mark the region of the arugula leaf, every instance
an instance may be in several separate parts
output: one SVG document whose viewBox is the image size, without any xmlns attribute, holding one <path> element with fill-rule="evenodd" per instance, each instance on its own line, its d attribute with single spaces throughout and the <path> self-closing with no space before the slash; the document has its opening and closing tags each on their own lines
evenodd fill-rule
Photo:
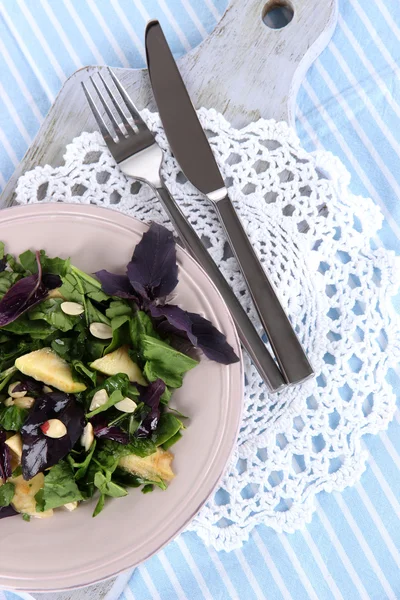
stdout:
<svg viewBox="0 0 400 600">
<path fill-rule="evenodd" d="M 82 302 L 82 296 L 85 295 L 90 299 L 98 302 L 102 302 L 110 298 L 102 291 L 100 283 L 90 276 L 73 266 L 71 266 L 70 272 L 63 277 L 63 282 L 59 292 L 69 301 Z"/>
<path fill-rule="evenodd" d="M 41 342 L 32 340 L 19 339 L 15 340 L 15 338 L 0 345 L 0 370 L 3 371 L 8 367 L 13 366 L 16 358 L 41 347 Z"/>
<path fill-rule="evenodd" d="M 8 407 L 1 405 L 0 408 L 0 426 L 7 431 L 14 431 L 18 432 L 21 428 L 25 421 L 28 415 L 29 411 L 25 409 L 20 408 L 15 405 Z"/>
<path fill-rule="evenodd" d="M 106 311 L 106 316 L 111 320 L 115 318 L 115 317 L 119 317 L 125 315 L 131 316 L 133 311 L 131 307 L 127 301 L 121 300 L 112 300 L 109 307 Z"/>
<path fill-rule="evenodd" d="M 128 492 L 121 486 L 115 483 L 111 480 L 110 476 L 105 476 L 102 472 L 97 472 L 94 479 L 94 483 L 95 485 L 103 495 L 114 497 L 114 498 L 126 496 Z"/>
<path fill-rule="evenodd" d="M 1 261 L 4 257 L 5 253 L 5 246 L 4 242 L 0 242 L 0 259 Z"/>
<path fill-rule="evenodd" d="M 13 483 L 9 482 L 0 486 L 0 507 L 3 507 L 8 506 L 11 502 L 14 496 L 15 491 L 15 487 Z"/>
<path fill-rule="evenodd" d="M 92 516 L 95 517 L 103 510 L 105 503 L 105 495 L 103 494 L 101 494 L 99 499 L 97 503 L 94 511 Z"/>
<path fill-rule="evenodd" d="M 28 318 L 33 321 L 40 320 L 44 320 L 58 330 L 65 332 L 72 330 L 75 325 L 79 320 L 79 317 L 75 316 L 71 316 L 64 313 L 61 308 L 61 304 L 63 303 L 63 299 L 57 298 L 51 298 L 42 302 L 28 312 Z"/>
<path fill-rule="evenodd" d="M 167 450 L 182 438 L 182 435 L 179 430 L 175 435 L 168 439 L 162 446 L 164 450 Z"/>
<path fill-rule="evenodd" d="M 127 315 L 121 315 L 114 317 L 111 321 L 111 327 L 113 331 L 113 336 L 112 340 L 108 346 L 104 350 L 104 355 L 112 352 L 122 346 L 130 343 L 129 329 L 127 324 L 131 318 Z"/>
<path fill-rule="evenodd" d="M 170 413 L 163 413 L 159 419 L 157 429 L 153 433 L 151 437 L 152 440 L 156 446 L 164 445 L 166 443 L 178 433 L 181 429 L 185 429 L 183 423 L 172 414 Z"/>
<path fill-rule="evenodd" d="M 13 285 L 20 279 L 20 275 L 21 274 L 9 271 L 4 271 L 0 273 L 0 297 L 3 297 L 10 288 Z"/>
<path fill-rule="evenodd" d="M 83 499 L 78 487 L 75 481 L 73 471 L 67 461 L 61 460 L 49 470 L 44 479 L 44 487 L 35 495 L 36 505 L 36 510 L 39 512 L 59 507 L 71 502 L 79 501 Z"/>
<path fill-rule="evenodd" d="M 13 366 L 0 373 L 0 391 L 4 389 L 10 380 L 17 371 L 16 367 L 14 366 Z"/>
<path fill-rule="evenodd" d="M 145 335 L 160 339 L 160 337 L 155 330 L 150 317 L 143 311 L 137 311 L 133 318 L 130 321 L 130 333 L 132 345 L 136 348 L 140 348 L 142 344 L 142 336 Z"/>
<path fill-rule="evenodd" d="M 181 387 L 183 380 L 183 375 L 188 371 L 195 367 L 199 362 L 177 351 L 164 342 L 148 335 L 141 335 L 142 352 L 143 358 L 147 361 L 144 368 L 144 374 L 149 381 L 154 381 L 159 378 L 163 380 L 168 387 L 176 388 Z"/>
<path fill-rule="evenodd" d="M 7 262 L 8 267 L 15 273 L 22 274 L 26 274 L 26 272 L 23 266 L 15 259 L 13 255 L 9 254 L 7 254 L 5 258 Z"/>
<path fill-rule="evenodd" d="M 83 375 L 84 377 L 89 378 L 93 385 L 96 385 L 97 381 L 97 372 L 93 371 L 82 362 L 83 361 L 77 360 L 73 360 L 72 363 L 73 370 L 73 374 L 74 374 L 74 370 L 78 375 Z"/>
<path fill-rule="evenodd" d="M 27 513 L 23 513 L 22 516 L 23 520 L 27 522 L 30 522 L 31 518 L 32 517 L 28 514 Z"/>
<path fill-rule="evenodd" d="M 91 401 L 96 392 L 100 390 L 105 389 L 108 395 L 111 396 L 113 392 L 117 390 L 121 391 L 124 397 L 128 395 L 128 393 L 130 398 L 134 389 L 135 390 L 137 389 L 130 385 L 129 378 L 126 374 L 121 373 L 121 374 L 114 375 L 107 378 L 103 383 L 92 390 L 86 395 L 86 400 L 87 406 L 90 406 Z M 138 395 L 140 392 L 136 391 L 135 395 Z"/>
<path fill-rule="evenodd" d="M 3 327 L 2 326 L 2 330 L 13 333 L 17 335 L 29 335 L 33 339 L 46 339 L 50 335 L 56 331 L 56 329 L 47 323 L 40 321 L 31 321 L 27 319 L 25 315 L 23 316 Z"/>
<path fill-rule="evenodd" d="M 119 467 L 118 466 L 113 475 L 113 480 L 120 485 L 128 487 L 136 488 L 141 486 L 152 485 L 150 486 L 157 485 L 161 490 L 166 490 L 167 486 L 163 480 L 159 479 L 154 481 L 142 478 L 142 477 L 133 474 Z"/>
<path fill-rule="evenodd" d="M 96 448 L 96 441 L 95 439 L 91 447 L 84 460 L 79 463 L 75 462 L 73 458 L 70 453 L 67 458 L 71 467 L 77 470 L 74 475 L 76 481 L 82 479 L 86 474 Z"/>
<path fill-rule="evenodd" d="M 63 277 L 70 271 L 70 259 L 62 259 L 58 257 L 53 258 L 49 258 L 46 254 L 44 250 L 40 250 L 40 262 L 44 273 L 56 274 Z M 25 271 L 31 274 L 35 274 L 38 272 L 38 268 L 35 253 L 30 250 L 28 250 L 19 255 L 20 262 Z"/>
<path fill-rule="evenodd" d="M 94 416 L 98 414 L 107 410 L 119 402 L 123 400 L 124 397 L 120 390 L 116 390 L 109 396 L 109 400 L 104 404 L 90 412 L 86 414 L 86 418 L 89 419 Z"/>
<path fill-rule="evenodd" d="M 86 300 L 86 309 L 87 319 L 89 324 L 95 322 L 106 323 L 104 324 L 110 325 L 110 321 L 100 310 L 96 308 L 90 300 Z"/>
</svg>

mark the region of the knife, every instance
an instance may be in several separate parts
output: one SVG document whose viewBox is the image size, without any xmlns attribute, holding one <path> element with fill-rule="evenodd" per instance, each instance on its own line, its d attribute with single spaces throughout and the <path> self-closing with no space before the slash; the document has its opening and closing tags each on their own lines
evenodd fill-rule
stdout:
<svg viewBox="0 0 400 600">
<path fill-rule="evenodd" d="M 147 24 L 145 38 L 147 62 L 151 84 L 162 123 L 172 151 L 187 179 L 203 194 L 211 201 L 225 230 L 229 242 L 238 262 L 258 313 L 286 382 L 291 383 L 298 383 L 308 378 L 313 374 L 313 370 L 269 279 L 255 253 L 231 202 L 225 185 L 206 136 L 202 128 L 158 20 L 153 20 Z"/>
</svg>

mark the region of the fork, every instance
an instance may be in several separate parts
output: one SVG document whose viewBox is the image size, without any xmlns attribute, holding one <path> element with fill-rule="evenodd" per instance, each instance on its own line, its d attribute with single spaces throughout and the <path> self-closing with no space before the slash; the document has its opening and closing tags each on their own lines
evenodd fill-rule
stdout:
<svg viewBox="0 0 400 600">
<path fill-rule="evenodd" d="M 98 76 L 107 95 L 107 100 L 93 76 L 88 77 L 112 126 L 116 137 L 109 130 L 86 85 L 82 81 L 82 87 L 96 122 L 110 151 L 123 173 L 150 186 L 162 204 L 186 250 L 192 255 L 203 268 L 219 291 L 228 307 L 233 318 L 241 341 L 251 358 L 260 375 L 271 391 L 276 391 L 285 385 L 283 377 L 275 362 L 240 303 L 199 237 L 186 218 L 170 194 L 163 180 L 161 171 L 163 160 L 163 153 L 154 136 L 143 120 L 128 94 L 112 70 L 106 68 L 119 94 L 119 100 L 99 70 Z M 134 125 L 133 127 L 124 110 L 129 113 Z M 112 106 L 120 118 L 117 122 Z"/>
</svg>

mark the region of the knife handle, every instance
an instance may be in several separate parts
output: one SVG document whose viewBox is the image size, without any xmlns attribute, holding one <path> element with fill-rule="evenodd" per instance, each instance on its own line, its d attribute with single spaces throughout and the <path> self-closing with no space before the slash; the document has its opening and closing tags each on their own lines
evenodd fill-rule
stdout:
<svg viewBox="0 0 400 600">
<path fill-rule="evenodd" d="M 241 341 L 251 358 L 260 375 L 270 390 L 274 392 L 283 387 L 285 383 L 281 373 L 272 357 L 234 293 L 200 239 L 170 194 L 166 187 L 162 186 L 156 189 L 157 194 L 173 225 L 188 252 L 196 259 L 216 286 L 228 307 L 233 318 Z"/>
<path fill-rule="evenodd" d="M 313 375 L 313 370 L 269 279 L 256 255 L 238 216 L 228 195 L 213 203 L 226 232 L 231 247 L 237 259 L 259 316 L 272 347 L 286 382 L 294 384 L 302 381 Z"/>
</svg>

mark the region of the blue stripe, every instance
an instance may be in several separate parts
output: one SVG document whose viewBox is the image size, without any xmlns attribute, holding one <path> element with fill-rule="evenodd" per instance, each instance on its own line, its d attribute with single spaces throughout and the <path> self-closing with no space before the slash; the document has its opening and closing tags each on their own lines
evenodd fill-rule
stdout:
<svg viewBox="0 0 400 600">
<path fill-rule="evenodd" d="M 313 134 L 320 145 L 336 154 L 351 172 L 353 192 L 364 196 L 372 195 L 381 202 L 395 224 L 400 228 L 400 202 L 396 191 L 372 154 L 373 147 L 396 182 L 400 186 L 400 157 L 375 118 L 374 108 L 392 135 L 400 144 L 400 82 L 379 46 L 380 42 L 397 64 L 400 54 L 400 41 L 381 13 L 377 0 L 340 0 L 340 15 L 391 96 L 392 104 L 384 97 L 377 83 L 348 38 L 344 27 L 338 26 L 332 42 L 307 74 L 307 84 L 300 89 L 298 98 L 299 116 L 297 129 L 305 149 L 314 150 Z M 362 597 L 324 525 L 323 516 L 327 519 L 370 598 L 385 600 L 387 594 L 376 572 L 369 562 L 340 506 L 341 498 L 358 526 L 378 565 L 396 596 L 400 598 L 400 572 L 385 542 L 383 529 L 374 523 L 363 501 L 363 493 L 370 500 L 395 547 L 400 549 L 400 519 L 379 481 L 381 476 L 399 503 L 400 471 L 388 448 L 400 459 L 400 424 L 395 420 L 382 435 L 365 435 L 365 444 L 376 464 L 375 471 L 368 465 L 360 486 L 344 491 L 342 495 L 321 493 L 318 499 L 318 509 L 307 531 L 344 600 Z M 243 549 L 229 554 L 220 551 L 216 562 L 214 552 L 209 550 L 194 533 L 186 533 L 180 542 L 192 557 L 209 590 L 209 595 L 205 595 L 182 550 L 175 541 L 163 551 L 188 600 L 228 600 L 231 586 L 239 599 L 257 598 L 239 558 L 245 561 L 266 598 L 281 599 L 283 595 L 252 536 Z M 34 71 L 35 65 L 54 96 L 63 82 L 42 47 L 26 16 L 15 1 L 0 0 L 0 5 L 6 12 L 27 48 L 26 57 L 4 19 L 0 17 L 0 36 L 42 115 L 50 109 L 49 100 Z M 284 546 L 285 540 L 299 561 L 309 586 L 319 600 L 329 600 L 335 597 L 334 589 L 326 579 L 301 532 L 292 535 L 278 534 L 263 525 L 257 531 L 291 597 L 297 600 L 307 600 L 310 596 Z M 92 43 L 108 65 L 122 66 L 121 61 L 89 6 L 87 0 L 70 0 L 91 39 L 86 41 L 62 0 L 48 0 L 49 5 L 82 65 L 96 64 L 97 59 L 90 47 Z M 144 59 L 124 24 L 129 24 L 141 41 L 146 20 L 139 11 L 136 0 L 118 0 L 124 19 L 118 15 L 110 0 L 95 2 L 117 44 L 133 69 L 144 67 Z M 172 15 L 172 23 L 161 7 L 160 0 L 141 0 L 149 16 L 160 20 L 176 58 L 186 51 L 174 26 L 180 29 L 192 48 L 202 41 L 202 35 L 181 0 L 164 0 Z M 179 596 L 162 563 L 162 556 L 156 556 L 134 572 L 129 585 L 136 600 L 154 600 L 145 580 L 148 576 L 162 600 L 176 600 Z M 24 0 L 61 70 L 67 78 L 75 69 L 74 61 L 39 0 Z M 4 56 L 0 53 L 0 82 L 31 138 L 38 132 L 39 122 L 17 84 Z M 28 146 L 0 96 L 0 128 L 19 160 Z M 215 19 L 205 0 L 186 0 L 207 32 L 215 27 Z M 400 239 L 394 225 L 385 222 L 378 239 L 386 246 L 400 253 Z M 355 89 L 335 55 L 338 51 L 373 106 L 365 106 L 361 92 Z M 0 142 L 0 171 L 6 181 L 11 175 L 14 167 L 5 148 Z M 395 24 L 400 27 L 400 6 L 398 0 L 382 0 Z M 349 148 L 348 155 L 341 147 L 338 136 L 328 124 L 320 108 L 324 109 Z M 400 399 L 400 376 L 392 371 L 388 380 Z M 364 12 L 378 38 L 373 37 L 356 10 L 357 6 Z M 334 95 L 321 74 L 324 70 L 339 92 Z M 228 0 L 213 0 L 221 15 L 228 5 Z M 7 591 L 6 600 L 14 600 L 20 596 Z M 350 121 L 345 111 L 346 104 L 354 116 Z M 220 571 L 221 565 L 226 570 L 228 583 Z M 394 305 L 400 312 L 400 293 Z M 132 600 L 127 593 L 120 597 Z"/>
</svg>

